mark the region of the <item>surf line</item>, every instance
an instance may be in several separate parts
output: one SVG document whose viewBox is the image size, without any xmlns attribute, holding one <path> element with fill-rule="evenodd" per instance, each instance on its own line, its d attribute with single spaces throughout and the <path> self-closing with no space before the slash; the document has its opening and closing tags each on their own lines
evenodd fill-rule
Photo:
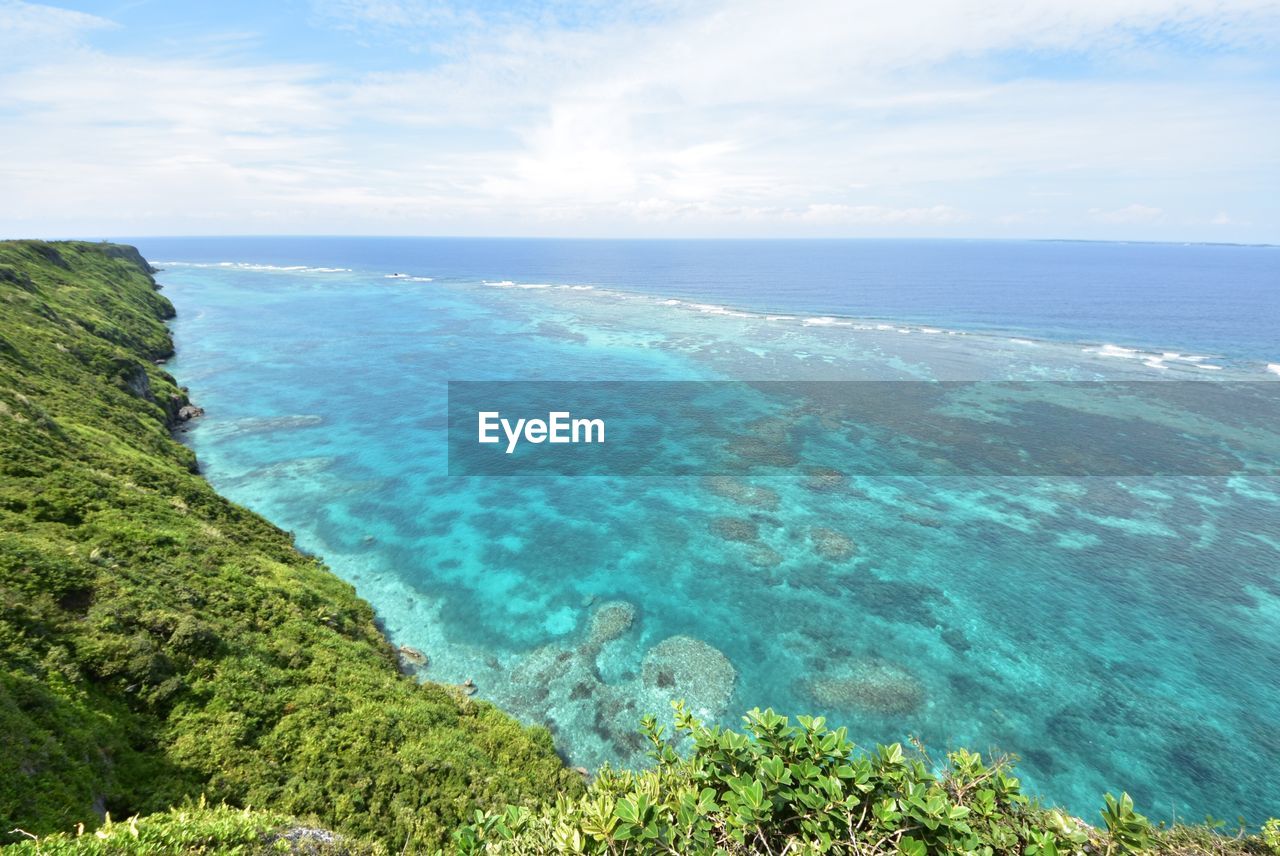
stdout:
<svg viewBox="0 0 1280 856">
<path fill-rule="evenodd" d="M 555 444 L 578 443 L 605 443 L 605 423 L 603 419 L 573 418 L 569 411 L 550 411 L 546 420 L 535 418 L 531 419 L 519 418 L 514 422 L 501 416 L 500 411 L 479 411 L 477 415 L 478 429 L 478 442 L 482 444 L 500 444 L 499 428 L 506 439 L 506 453 L 511 455 L 521 440 L 535 444 L 546 442 Z"/>
</svg>

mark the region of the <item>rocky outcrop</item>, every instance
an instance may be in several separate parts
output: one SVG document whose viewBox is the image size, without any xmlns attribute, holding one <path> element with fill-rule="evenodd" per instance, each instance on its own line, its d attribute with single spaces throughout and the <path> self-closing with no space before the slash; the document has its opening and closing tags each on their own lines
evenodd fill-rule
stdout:
<svg viewBox="0 0 1280 856">
<path fill-rule="evenodd" d="M 159 271 L 147 261 L 135 247 L 127 245 L 113 244 L 104 244 L 97 248 L 100 253 L 108 257 L 121 259 L 128 262 L 149 275 Z"/>
<path fill-rule="evenodd" d="M 402 644 L 396 648 L 402 671 L 412 673 L 425 668 L 429 665 L 429 660 L 426 654 L 414 647 Z"/>
<path fill-rule="evenodd" d="M 138 363 L 124 361 L 119 364 L 118 377 L 120 383 L 126 391 L 135 396 L 152 403 L 157 403 L 145 367 Z"/>
</svg>

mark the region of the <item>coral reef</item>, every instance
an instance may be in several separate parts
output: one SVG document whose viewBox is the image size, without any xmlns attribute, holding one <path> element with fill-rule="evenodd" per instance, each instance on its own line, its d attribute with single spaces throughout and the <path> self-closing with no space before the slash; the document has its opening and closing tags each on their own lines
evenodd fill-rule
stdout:
<svg viewBox="0 0 1280 856">
<path fill-rule="evenodd" d="M 710 529 L 716 535 L 725 540 L 741 542 L 753 542 L 759 539 L 758 524 L 754 521 L 740 518 L 726 517 L 715 517 L 710 522 Z"/>
<path fill-rule="evenodd" d="M 781 563 L 783 559 L 782 555 L 772 548 L 766 545 L 758 545 L 750 550 L 748 556 L 748 560 L 753 566 L 764 568 L 772 568 L 777 566 Z"/>
<path fill-rule="evenodd" d="M 667 638 L 646 652 L 642 667 L 642 681 L 647 689 L 657 691 L 665 700 L 684 699 L 692 710 L 713 718 L 722 716 L 726 710 L 736 681 L 736 670 L 726 656 L 714 647 L 699 639 L 682 635 Z"/>
<path fill-rule="evenodd" d="M 846 665 L 837 672 L 821 674 L 803 681 L 803 688 L 816 703 L 827 709 L 859 709 L 882 715 L 905 715 L 917 710 L 925 700 L 925 690 L 919 680 L 899 666 L 879 660 L 867 660 Z"/>
<path fill-rule="evenodd" d="M 814 551 L 821 557 L 829 561 L 845 561 L 857 553 L 857 543 L 841 532 L 825 527 L 813 527 L 810 531 L 810 538 L 812 542 Z"/>
<path fill-rule="evenodd" d="M 592 615 L 586 645 L 589 651 L 596 652 L 605 644 L 623 635 L 632 626 L 635 616 L 635 606 L 628 601 L 611 601 L 599 606 Z"/>
<path fill-rule="evenodd" d="M 842 472 L 831 468 L 823 467 L 811 467 L 806 470 L 805 484 L 808 489 L 823 492 L 837 490 L 845 484 L 846 478 Z"/>
<path fill-rule="evenodd" d="M 735 477 L 719 475 L 707 477 L 704 481 L 704 486 L 714 494 L 745 506 L 773 511 L 777 509 L 780 501 L 777 493 L 769 488 L 753 485 Z"/>
</svg>

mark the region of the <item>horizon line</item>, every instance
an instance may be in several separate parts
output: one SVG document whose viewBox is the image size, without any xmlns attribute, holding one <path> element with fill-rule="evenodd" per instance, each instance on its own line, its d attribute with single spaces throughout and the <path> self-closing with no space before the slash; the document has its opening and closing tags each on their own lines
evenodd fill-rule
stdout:
<svg viewBox="0 0 1280 856">
<path fill-rule="evenodd" d="M 896 236 L 596 236 L 471 234 L 467 235 L 422 234 L 417 235 L 328 233 L 237 233 L 233 234 L 122 234 L 109 237 L 73 235 L 47 238 L 15 237 L 2 240 L 29 240 L 114 242 L 130 240 L 179 239 L 354 239 L 377 240 L 477 240 L 558 241 L 699 242 L 855 242 L 859 241 L 1033 243 L 1068 243 L 1238 247 L 1245 248 L 1278 248 L 1280 242 L 1262 242 L 1207 240 L 1171 240 L 1108 238 L 1034 237 Z"/>
</svg>

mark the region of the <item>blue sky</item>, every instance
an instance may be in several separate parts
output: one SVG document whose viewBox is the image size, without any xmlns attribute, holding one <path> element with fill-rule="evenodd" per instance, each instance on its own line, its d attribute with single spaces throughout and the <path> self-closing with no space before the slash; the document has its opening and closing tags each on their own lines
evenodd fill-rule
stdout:
<svg viewBox="0 0 1280 856">
<path fill-rule="evenodd" d="M 902 0 L 895 2 L 720 0 L 456 3 L 408 0 L 183 3 L 146 0 L 44 4 L 0 0 L 0 234 L 10 236 L 213 234 L 310 234 L 841 237 L 1023 237 L 1280 242 L 1280 0 Z"/>
</svg>

